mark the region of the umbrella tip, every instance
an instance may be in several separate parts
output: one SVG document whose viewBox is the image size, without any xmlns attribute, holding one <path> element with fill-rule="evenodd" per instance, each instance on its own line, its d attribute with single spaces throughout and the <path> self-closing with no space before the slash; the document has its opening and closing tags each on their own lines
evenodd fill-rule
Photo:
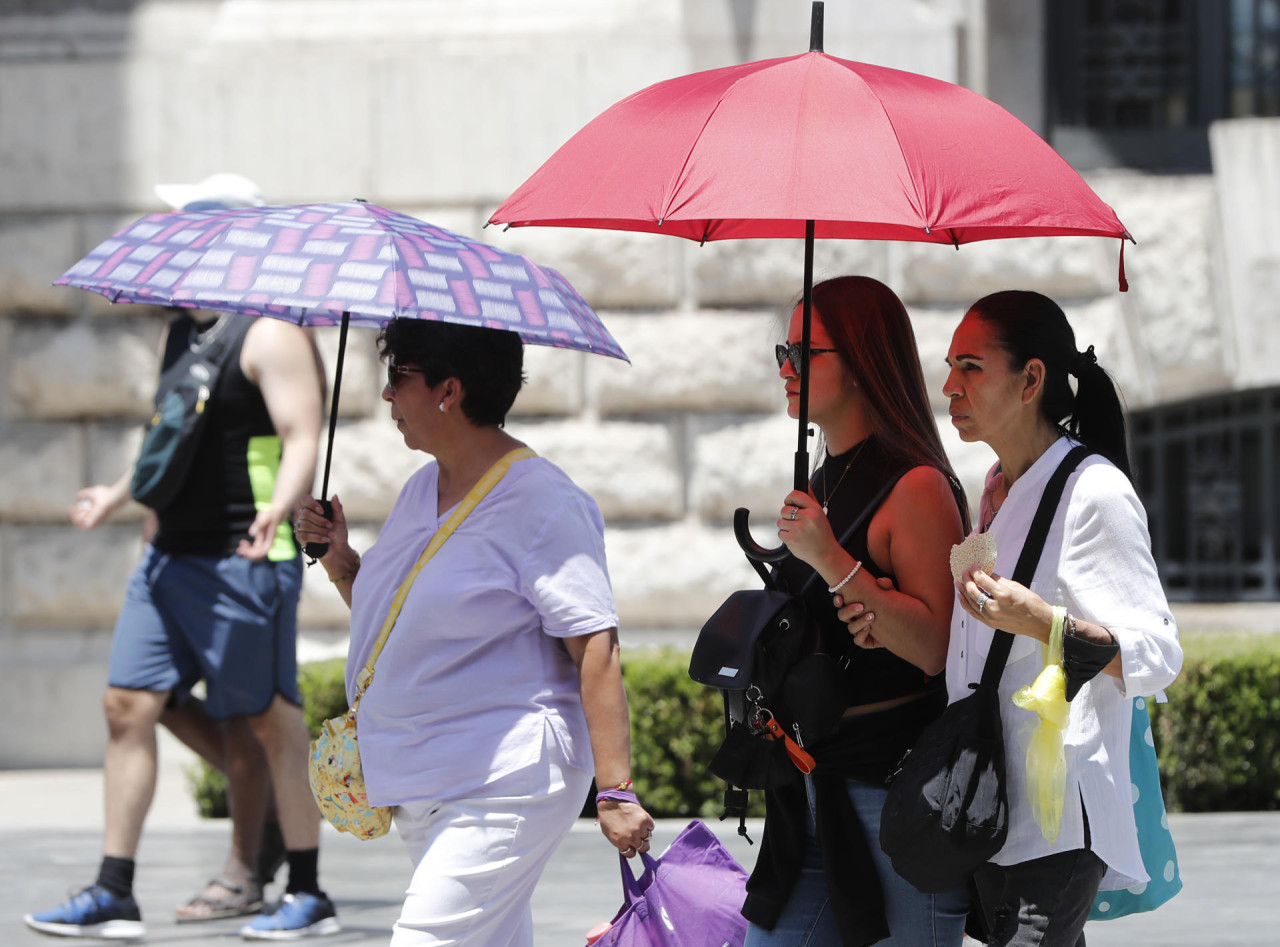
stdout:
<svg viewBox="0 0 1280 947">
<path fill-rule="evenodd" d="M 811 16 L 811 29 L 810 52 L 823 52 L 824 12 L 824 3 L 820 0 L 813 0 Z"/>
</svg>

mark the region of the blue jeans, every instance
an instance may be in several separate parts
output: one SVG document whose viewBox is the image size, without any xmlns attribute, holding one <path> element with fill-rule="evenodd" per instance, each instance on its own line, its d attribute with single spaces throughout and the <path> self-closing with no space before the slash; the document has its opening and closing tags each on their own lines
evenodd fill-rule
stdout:
<svg viewBox="0 0 1280 947">
<path fill-rule="evenodd" d="M 866 835 L 883 891 L 885 913 L 891 936 L 876 943 L 882 947 L 961 947 L 970 900 L 967 888 L 963 887 L 938 895 L 923 894 L 897 875 L 879 845 L 880 820 L 887 788 L 849 779 L 846 784 L 850 798 Z M 830 908 L 820 854 L 815 835 L 814 793 L 811 781 L 806 776 L 809 804 L 804 862 L 800 878 L 774 930 L 767 931 L 753 924 L 749 928 L 744 947 L 842 947 L 834 912 Z"/>
</svg>

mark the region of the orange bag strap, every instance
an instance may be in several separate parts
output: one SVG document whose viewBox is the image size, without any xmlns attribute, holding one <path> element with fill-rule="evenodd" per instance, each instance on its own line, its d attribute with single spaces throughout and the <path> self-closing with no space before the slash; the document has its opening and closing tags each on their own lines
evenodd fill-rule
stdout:
<svg viewBox="0 0 1280 947">
<path fill-rule="evenodd" d="M 531 448 L 521 447 L 506 454 L 484 474 L 450 516 L 446 523 L 437 530 L 396 593 L 378 638 L 375 642 L 365 666 L 357 677 L 357 691 L 350 708 L 353 712 L 373 679 L 374 665 L 385 644 L 416 578 L 427 563 L 462 522 L 505 475 L 512 464 L 520 460 L 538 456 Z"/>
</svg>

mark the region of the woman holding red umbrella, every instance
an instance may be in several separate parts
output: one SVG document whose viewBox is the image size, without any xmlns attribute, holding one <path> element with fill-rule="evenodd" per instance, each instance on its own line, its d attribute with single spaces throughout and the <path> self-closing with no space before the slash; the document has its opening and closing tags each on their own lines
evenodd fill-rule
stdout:
<svg viewBox="0 0 1280 947">
<path fill-rule="evenodd" d="M 921 731 L 947 704 L 943 679 L 953 595 L 948 564 L 950 546 L 961 539 L 967 524 L 967 505 L 943 450 L 928 401 L 910 322 L 902 303 L 888 287 L 868 277 L 846 276 L 815 285 L 809 359 L 809 409 L 825 440 L 827 454 L 806 491 L 794 491 L 786 497 L 776 528 L 792 555 L 778 566 L 785 586 L 801 592 L 824 652 L 835 656 L 841 669 L 833 700 L 835 721 L 800 735 L 818 765 L 812 774 L 767 792 L 765 833 L 742 913 L 752 922 L 747 947 L 886 944 L 913 947 L 960 945 L 969 902 L 965 890 L 925 896 L 895 874 L 877 844 L 886 779 Z M 791 415 L 797 417 L 802 307 L 797 306 L 778 357 Z M 847 625 L 836 611 L 847 601 L 858 614 Z"/>
</svg>

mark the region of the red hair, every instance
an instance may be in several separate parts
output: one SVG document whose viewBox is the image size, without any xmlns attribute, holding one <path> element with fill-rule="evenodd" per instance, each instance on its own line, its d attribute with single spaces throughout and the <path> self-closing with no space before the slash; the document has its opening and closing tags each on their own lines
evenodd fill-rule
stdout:
<svg viewBox="0 0 1280 947">
<path fill-rule="evenodd" d="M 967 532 L 969 527 L 967 499 L 943 448 L 927 393 L 915 338 L 907 311 L 895 293 L 881 282 L 866 276 L 843 276 L 823 281 L 813 288 L 813 314 L 822 323 L 863 394 L 868 410 L 868 421 L 888 453 L 919 466 L 934 467 L 949 479 Z"/>
</svg>

